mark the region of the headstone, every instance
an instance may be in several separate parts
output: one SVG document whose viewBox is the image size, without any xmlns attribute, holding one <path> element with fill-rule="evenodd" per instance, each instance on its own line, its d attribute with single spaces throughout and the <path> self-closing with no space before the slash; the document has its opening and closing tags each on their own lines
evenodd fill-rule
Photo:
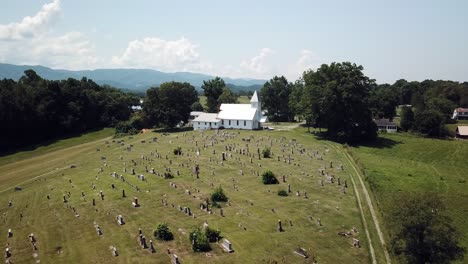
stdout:
<svg viewBox="0 0 468 264">
<path fill-rule="evenodd" d="M 124 225 L 125 223 L 123 218 L 122 215 L 118 215 L 117 218 L 117 223 L 120 225 Z"/>
<path fill-rule="evenodd" d="M 353 237 L 352 242 L 354 247 L 360 248 L 360 241 L 358 239 L 354 238 Z"/>
<path fill-rule="evenodd" d="M 117 256 L 119 255 L 117 251 L 116 247 L 112 246 L 111 245 L 112 255 L 116 257 Z"/>
<path fill-rule="evenodd" d="M 317 225 L 322 226 L 321 221 L 321 220 L 319 217 L 317 220 Z"/>
<path fill-rule="evenodd" d="M 281 220 L 278 220 L 278 224 L 277 229 L 278 232 L 283 232 L 284 230 L 283 231 Z"/>
<path fill-rule="evenodd" d="M 150 251 L 151 253 L 155 253 L 156 251 L 153 245 L 153 241 L 152 240 L 148 241 L 150 242 Z"/>
<path fill-rule="evenodd" d="M 10 230 L 12 229 L 8 229 L 8 238 L 11 238 L 13 235 L 12 231 Z"/>
<path fill-rule="evenodd" d="M 125 190 L 122 190 L 122 198 L 125 198 L 126 197 Z"/>
<path fill-rule="evenodd" d="M 171 264 L 180 264 L 180 262 L 178 256 L 175 254 L 172 255 Z"/>
<path fill-rule="evenodd" d="M 344 182 L 344 187 L 347 188 L 348 187 L 347 183 L 347 179 L 345 179 Z"/>
<path fill-rule="evenodd" d="M 133 199 L 132 204 L 134 208 L 135 206 L 135 208 L 140 206 L 140 204 L 138 202 L 138 198 L 137 197 L 133 197 Z"/>
<path fill-rule="evenodd" d="M 96 231 L 98 236 L 101 236 L 103 234 L 101 229 L 97 224 L 96 227 Z"/>
<path fill-rule="evenodd" d="M 92 201 L 92 205 L 95 206 L 95 199 L 93 197 Z"/>
<path fill-rule="evenodd" d="M 288 186 L 288 193 L 291 193 L 291 187 L 289 183 Z"/>
<path fill-rule="evenodd" d="M 286 176 L 284 175 L 283 174 L 282 179 L 283 183 L 286 182 Z"/>
<path fill-rule="evenodd" d="M 11 257 L 11 253 L 9 247 L 6 247 L 5 254 L 5 258 L 10 258 Z"/>
<path fill-rule="evenodd" d="M 65 195 L 63 195 L 63 203 L 67 203 L 68 202 Z"/>
<path fill-rule="evenodd" d="M 232 253 L 233 252 L 232 245 L 230 241 L 224 238 L 221 244 L 221 246 L 225 252 Z"/>
</svg>

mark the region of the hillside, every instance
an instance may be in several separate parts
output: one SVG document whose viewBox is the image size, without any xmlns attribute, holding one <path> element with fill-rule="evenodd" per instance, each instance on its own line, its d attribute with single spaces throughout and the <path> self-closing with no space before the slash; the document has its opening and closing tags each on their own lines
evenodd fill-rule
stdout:
<svg viewBox="0 0 468 264">
<path fill-rule="evenodd" d="M 356 200 L 355 187 L 348 170 L 350 165 L 342 162 L 339 154 L 320 141 L 301 131 L 260 131 L 186 132 L 165 134 L 150 132 L 131 137 L 116 139 L 101 139 L 44 153 L 0 165 L 0 201 L 5 205 L 0 209 L 6 227 L 11 228 L 13 236 L 1 238 L 2 242 L 9 245 L 14 263 L 44 262 L 49 263 L 168 263 L 171 256 L 167 251 L 177 254 L 182 263 L 312 263 L 313 257 L 320 263 L 370 263 L 369 244 Z M 188 235 L 193 227 L 201 227 L 206 222 L 210 228 L 221 230 L 221 235 L 232 243 L 233 253 L 225 253 L 217 243 L 210 243 L 212 250 L 207 253 L 193 253 Z M 221 209 L 210 205 L 211 214 L 200 207 L 218 185 L 222 187 L 229 199 L 228 203 L 221 203 Z M 156 226 L 165 221 L 174 235 L 174 240 L 166 242 L 156 240 L 153 235 Z M 274 171 L 280 183 L 273 185 L 262 185 L 262 173 L 266 170 Z M 153 240 L 155 252 L 142 248 L 137 240 L 140 227 L 147 242 Z M 258 158 L 257 150 L 271 145 L 273 154 L 272 158 Z M 32 251 L 28 238 L 29 233 L 34 233 L 38 250 Z M 307 260 L 293 252 L 298 248 L 304 248 L 310 256 Z M 280 190 L 287 190 L 289 185 L 291 189 L 289 196 L 283 197 L 276 194 Z M 182 146 L 182 156 L 173 155 L 173 148 Z M 134 208 L 131 204 L 133 197 L 138 197 L 140 207 Z M 131 168 L 145 177 L 144 182 L 131 173 Z M 330 182 L 321 169 L 335 176 L 335 181 Z M 115 219 L 121 214 L 126 223 L 120 226 Z M 352 238 L 359 238 L 361 247 L 353 247 Z M 119 256 L 112 256 L 110 246 L 116 246 Z M 190 214 L 179 211 L 178 207 L 190 207 Z M 192 168 L 199 164 L 200 174 L 197 178 Z M 277 232 L 278 219 L 282 221 L 283 232 Z M 174 178 L 165 180 L 164 174 L 170 171 Z M 96 232 L 96 224 L 102 229 L 102 236 Z M 13 186 L 22 186 L 22 191 L 14 191 Z M 378 263 L 382 260 L 378 249 L 376 255 Z M 222 162 L 222 152 L 226 153 L 226 160 Z M 101 190 L 104 195 L 102 200 L 99 194 Z M 121 197 L 124 189 L 127 197 Z M 344 171 L 340 169 L 340 164 L 344 165 Z M 336 235 L 343 231 L 347 235 Z M 12 207 L 6 206 L 10 200 Z M 332 160 L 333 168 L 328 167 Z"/>
<path fill-rule="evenodd" d="M 56 69 L 52 69 L 44 66 L 18 65 L 0 63 L 0 79 L 4 78 L 17 80 L 23 75 L 25 70 L 32 69 L 43 78 L 53 80 L 61 80 L 69 78 L 81 79 L 82 77 L 86 77 L 101 85 L 106 84 L 115 87 L 135 91 L 145 91 L 148 87 L 157 86 L 164 82 L 174 81 L 183 82 L 189 82 L 199 90 L 204 80 L 208 80 L 214 78 L 214 76 L 196 73 L 186 72 L 181 72 L 169 73 L 147 69 L 107 69 L 85 70 L 76 71 Z M 266 80 L 246 79 L 236 79 L 225 77 L 225 82 L 235 88 L 234 91 L 243 90 L 251 91 L 258 89 L 260 85 L 264 84 Z"/>
</svg>

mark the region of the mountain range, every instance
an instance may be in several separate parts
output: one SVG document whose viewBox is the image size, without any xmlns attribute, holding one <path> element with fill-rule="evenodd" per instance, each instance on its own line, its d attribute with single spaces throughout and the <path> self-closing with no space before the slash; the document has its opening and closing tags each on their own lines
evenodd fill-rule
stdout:
<svg viewBox="0 0 468 264">
<path fill-rule="evenodd" d="M 106 69 L 84 70 L 72 70 L 54 69 L 39 65 L 19 65 L 0 63 L 0 79 L 4 78 L 17 80 L 24 75 L 24 71 L 31 69 L 35 71 L 38 75 L 45 79 L 54 80 L 60 80 L 70 78 L 80 79 L 83 77 L 90 79 L 101 85 L 106 84 L 118 88 L 138 92 L 142 92 L 151 87 L 157 87 L 162 83 L 171 81 L 186 82 L 190 83 L 199 91 L 204 81 L 215 78 L 212 76 L 204 74 L 188 72 L 179 72 L 169 73 L 148 69 Z M 265 80 L 236 78 L 223 77 L 224 80 L 228 87 L 235 92 L 240 90 L 251 91 L 260 89 L 262 85 L 266 82 Z"/>
</svg>

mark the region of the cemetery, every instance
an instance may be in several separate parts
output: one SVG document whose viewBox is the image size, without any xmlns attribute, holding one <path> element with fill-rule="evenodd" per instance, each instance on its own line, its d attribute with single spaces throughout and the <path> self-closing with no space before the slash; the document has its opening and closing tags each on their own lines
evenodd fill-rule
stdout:
<svg viewBox="0 0 468 264">
<path fill-rule="evenodd" d="M 48 159 L 30 159 L 0 166 L 0 177 L 12 176 L 0 180 L 0 214 L 4 231 L 5 259 L 12 263 L 258 263 L 370 263 L 369 242 L 365 230 L 346 160 L 324 142 L 302 133 L 282 131 L 201 130 L 197 131 L 168 133 L 150 132 L 129 137 L 109 138 L 81 146 L 71 152 Z M 15 191 L 14 186 L 21 186 L 21 191 Z"/>
</svg>

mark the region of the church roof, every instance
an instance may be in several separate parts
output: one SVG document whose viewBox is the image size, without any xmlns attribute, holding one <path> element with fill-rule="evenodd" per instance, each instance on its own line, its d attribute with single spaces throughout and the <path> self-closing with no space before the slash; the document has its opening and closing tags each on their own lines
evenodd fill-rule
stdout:
<svg viewBox="0 0 468 264">
<path fill-rule="evenodd" d="M 221 120 L 217 118 L 217 115 L 219 114 L 213 113 L 203 113 L 201 114 L 192 121 L 195 122 L 220 122 Z"/>
<path fill-rule="evenodd" d="M 250 103 L 258 103 L 259 101 L 257 93 L 257 91 L 255 91 L 250 101 Z"/>
<path fill-rule="evenodd" d="M 257 111 L 254 107 L 253 109 L 250 104 L 221 104 L 220 108 L 220 112 L 218 114 L 218 118 L 220 119 L 233 120 L 252 120 L 255 118 L 256 112 Z"/>
</svg>

